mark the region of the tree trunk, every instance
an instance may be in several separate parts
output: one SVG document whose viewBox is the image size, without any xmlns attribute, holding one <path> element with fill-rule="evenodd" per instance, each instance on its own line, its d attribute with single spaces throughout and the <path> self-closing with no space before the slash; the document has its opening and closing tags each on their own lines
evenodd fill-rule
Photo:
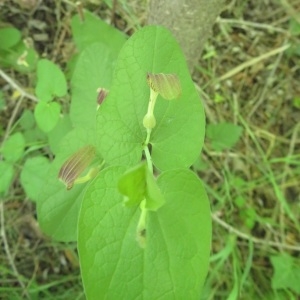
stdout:
<svg viewBox="0 0 300 300">
<path fill-rule="evenodd" d="M 162 25 L 168 28 L 174 35 L 182 48 L 187 60 L 190 71 L 192 72 L 200 58 L 203 47 L 207 39 L 211 34 L 212 27 L 217 17 L 224 7 L 225 0 L 151 0 L 150 5 L 148 19 L 148 24 L 158 25 Z"/>
</svg>

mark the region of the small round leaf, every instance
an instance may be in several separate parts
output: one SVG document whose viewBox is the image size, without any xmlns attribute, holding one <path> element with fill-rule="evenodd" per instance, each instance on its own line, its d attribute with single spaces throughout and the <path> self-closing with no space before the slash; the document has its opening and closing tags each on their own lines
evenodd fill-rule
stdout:
<svg viewBox="0 0 300 300">
<path fill-rule="evenodd" d="M 60 108 L 61 108 L 59 104 L 55 102 L 48 103 L 41 101 L 36 105 L 34 113 L 35 118 L 38 125 L 41 130 L 45 132 L 48 132 L 52 130 L 58 122 L 60 114 Z"/>
</svg>

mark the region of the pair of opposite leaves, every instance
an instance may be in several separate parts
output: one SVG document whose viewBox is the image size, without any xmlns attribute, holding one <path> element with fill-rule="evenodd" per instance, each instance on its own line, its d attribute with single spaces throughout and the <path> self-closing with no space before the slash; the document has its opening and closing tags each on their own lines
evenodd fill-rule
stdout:
<svg viewBox="0 0 300 300">
<path fill-rule="evenodd" d="M 148 135 L 150 135 L 151 131 L 155 126 L 156 122 L 154 115 L 154 106 L 159 93 L 165 100 L 171 100 L 179 97 L 181 93 L 181 85 L 178 76 L 174 74 L 167 74 L 159 73 L 157 74 L 147 73 L 147 82 L 150 88 L 150 96 L 148 110 L 143 120 L 143 124 L 147 131 Z M 83 183 L 91 179 L 97 175 L 101 167 L 92 167 L 85 176 L 79 177 L 83 172 L 92 162 L 96 154 L 96 148 L 90 144 L 80 149 L 64 162 L 59 172 L 58 178 L 65 184 L 68 190 L 72 188 L 74 184 Z M 107 90 L 100 88 L 98 91 L 98 97 L 97 102 L 100 106 L 109 92 Z M 149 139 L 147 139 L 145 146 L 148 146 Z"/>
</svg>

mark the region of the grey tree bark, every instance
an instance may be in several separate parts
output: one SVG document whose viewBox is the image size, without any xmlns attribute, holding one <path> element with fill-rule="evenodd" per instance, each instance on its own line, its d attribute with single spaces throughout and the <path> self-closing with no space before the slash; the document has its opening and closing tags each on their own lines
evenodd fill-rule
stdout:
<svg viewBox="0 0 300 300">
<path fill-rule="evenodd" d="M 182 48 L 187 60 L 190 71 L 192 72 L 196 63 L 200 59 L 204 44 L 209 36 L 210 36 L 212 27 L 217 17 L 223 9 L 225 4 L 225 0 L 150 0 L 150 3 L 148 19 L 148 24 L 158 25 L 162 25 L 168 28 L 174 35 Z"/>
</svg>

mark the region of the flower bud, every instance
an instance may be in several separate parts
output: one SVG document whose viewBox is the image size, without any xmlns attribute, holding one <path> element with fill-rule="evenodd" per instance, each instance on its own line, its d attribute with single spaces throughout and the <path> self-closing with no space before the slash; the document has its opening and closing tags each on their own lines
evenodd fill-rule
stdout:
<svg viewBox="0 0 300 300">
<path fill-rule="evenodd" d="M 104 88 L 98 88 L 97 91 L 98 92 L 97 99 L 97 104 L 100 105 L 101 105 L 107 96 L 109 91 Z"/>
<path fill-rule="evenodd" d="M 147 113 L 144 117 L 143 122 L 143 126 L 147 129 L 153 129 L 156 125 L 156 120 L 153 114 L 151 114 Z"/>
</svg>

